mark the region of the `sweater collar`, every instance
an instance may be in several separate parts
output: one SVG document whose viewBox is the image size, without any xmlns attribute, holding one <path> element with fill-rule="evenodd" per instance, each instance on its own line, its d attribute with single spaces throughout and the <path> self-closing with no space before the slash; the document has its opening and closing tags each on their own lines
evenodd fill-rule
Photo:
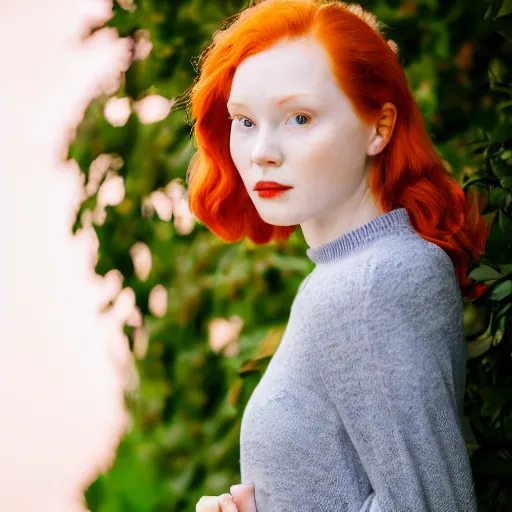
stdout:
<svg viewBox="0 0 512 512">
<path fill-rule="evenodd" d="M 307 257 L 315 264 L 326 263 L 344 258 L 348 255 L 355 252 L 360 248 L 375 240 L 383 237 L 389 234 L 406 231 L 415 231 L 410 222 L 406 208 L 398 208 L 387 213 L 379 215 L 367 223 L 315 248 L 310 248 L 306 250 Z"/>
</svg>

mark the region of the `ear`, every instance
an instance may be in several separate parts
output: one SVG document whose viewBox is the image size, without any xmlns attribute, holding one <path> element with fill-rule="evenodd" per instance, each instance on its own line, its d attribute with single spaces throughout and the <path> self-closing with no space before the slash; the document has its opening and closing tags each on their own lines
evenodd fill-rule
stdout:
<svg viewBox="0 0 512 512">
<path fill-rule="evenodd" d="M 372 133 L 367 149 L 367 154 L 370 156 L 374 156 L 381 152 L 388 143 L 392 135 L 396 120 L 397 110 L 395 106 L 392 103 L 388 102 L 383 105 L 380 117 Z"/>
</svg>

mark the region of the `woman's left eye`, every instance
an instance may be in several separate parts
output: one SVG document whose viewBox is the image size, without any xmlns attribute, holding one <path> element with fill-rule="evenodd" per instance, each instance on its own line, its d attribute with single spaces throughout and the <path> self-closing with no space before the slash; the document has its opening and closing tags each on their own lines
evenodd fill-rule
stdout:
<svg viewBox="0 0 512 512">
<path fill-rule="evenodd" d="M 296 114 L 289 119 L 294 119 L 301 118 L 305 121 L 297 123 L 300 125 L 307 124 L 307 122 L 311 120 L 309 118 L 307 115 L 300 113 L 298 114 Z"/>
</svg>

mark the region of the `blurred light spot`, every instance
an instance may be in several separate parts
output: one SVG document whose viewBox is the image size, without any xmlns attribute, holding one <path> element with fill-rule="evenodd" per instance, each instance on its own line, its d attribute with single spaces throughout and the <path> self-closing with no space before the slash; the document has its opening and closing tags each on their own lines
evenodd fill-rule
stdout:
<svg viewBox="0 0 512 512">
<path fill-rule="evenodd" d="M 87 185 L 85 186 L 86 192 L 89 197 L 96 193 L 103 178 L 109 170 L 117 171 L 124 165 L 124 161 L 119 155 L 115 154 L 103 153 L 98 156 L 91 164 L 89 168 Z"/>
<path fill-rule="evenodd" d="M 143 60 L 147 58 L 153 47 L 152 43 L 150 41 L 150 34 L 149 30 L 145 29 L 140 29 L 135 32 L 134 36 L 135 44 L 134 56 L 134 60 Z"/>
<path fill-rule="evenodd" d="M 106 219 L 107 214 L 106 211 L 105 206 L 99 203 L 98 202 L 93 213 L 93 217 L 94 223 L 98 226 L 102 226 L 104 223 Z"/>
<path fill-rule="evenodd" d="M 135 308 L 136 298 L 134 290 L 129 287 L 125 287 L 127 288 L 122 289 L 118 296 L 114 304 L 115 314 L 124 321 L 125 323 L 132 313 L 133 309 Z"/>
<path fill-rule="evenodd" d="M 168 116 L 175 101 L 175 99 L 170 100 L 160 95 L 155 94 L 146 96 L 142 99 L 134 103 L 133 108 L 142 124 L 148 124 L 160 121 L 164 119 Z"/>
<path fill-rule="evenodd" d="M 130 351 L 123 365 L 123 369 L 122 373 L 124 388 L 126 394 L 134 396 L 139 391 L 140 387 L 140 379 L 135 362 L 135 356 Z M 128 345 L 128 339 L 127 342 Z"/>
<path fill-rule="evenodd" d="M 190 234 L 193 230 L 195 226 L 195 217 L 190 211 L 188 202 L 183 196 L 175 206 L 174 211 L 174 225 L 177 232 L 182 235 L 186 235 Z"/>
<path fill-rule="evenodd" d="M 142 327 L 143 323 L 143 318 L 140 309 L 136 306 L 135 306 L 127 318 L 126 323 L 128 326 L 135 327 Z"/>
<path fill-rule="evenodd" d="M 117 206 L 125 198 L 125 186 L 123 177 L 110 172 L 100 188 L 97 198 L 97 202 L 102 205 L 109 206 Z"/>
<path fill-rule="evenodd" d="M 173 211 L 173 202 L 163 191 L 157 190 L 150 195 L 152 204 L 158 215 L 161 220 L 166 221 L 170 221 L 172 217 Z"/>
<path fill-rule="evenodd" d="M 148 347 L 149 341 L 148 335 L 145 329 L 141 327 L 134 330 L 133 336 L 134 340 L 134 354 L 138 359 L 142 359 L 146 356 Z"/>
<path fill-rule="evenodd" d="M 139 280 L 144 281 L 148 278 L 152 265 L 152 258 L 151 251 L 147 244 L 140 242 L 136 242 L 130 249 L 130 253 L 133 263 L 136 276 Z"/>
<path fill-rule="evenodd" d="M 174 225 L 177 232 L 181 235 L 185 236 L 191 233 L 195 226 L 195 217 L 176 217 L 174 221 Z"/>
<path fill-rule="evenodd" d="M 426 80 L 423 80 L 420 84 L 419 88 L 417 89 L 416 94 L 418 99 L 429 99 L 432 93 L 432 87 L 430 83 Z"/>
<path fill-rule="evenodd" d="M 104 110 L 104 115 L 107 121 L 113 126 L 117 127 L 125 125 L 129 118 L 131 113 L 130 99 L 127 97 L 120 98 L 116 97 L 112 97 L 105 103 Z"/>
<path fill-rule="evenodd" d="M 187 200 L 183 197 L 181 197 L 175 206 L 174 211 L 175 216 L 181 216 L 179 217 L 189 216 L 191 212 L 190 211 L 189 206 Z"/>
<path fill-rule="evenodd" d="M 102 291 L 104 299 L 103 298 L 104 302 L 110 301 L 119 294 L 122 289 L 122 284 L 124 280 L 124 277 L 118 269 L 113 269 L 106 273 L 103 279 L 103 289 Z"/>
<path fill-rule="evenodd" d="M 180 178 L 175 178 L 169 182 L 166 186 L 164 190 L 165 190 L 166 195 L 172 199 L 174 203 L 178 203 L 179 200 L 184 196 L 185 192 L 185 188 Z"/>
<path fill-rule="evenodd" d="M 168 295 L 166 290 L 162 284 L 157 284 L 151 291 L 149 295 L 148 302 L 148 306 L 150 311 L 154 316 L 158 317 L 162 317 L 166 314 L 168 307 Z"/>
<path fill-rule="evenodd" d="M 134 0 L 117 0 L 117 3 L 124 9 L 131 12 L 135 11 L 137 9 L 137 5 L 134 4 Z"/>
<path fill-rule="evenodd" d="M 143 217 L 147 218 L 151 218 L 155 211 L 154 207 L 152 203 L 151 196 L 150 196 L 143 199 L 141 208 L 142 212 L 141 212 Z"/>
<path fill-rule="evenodd" d="M 107 171 L 110 167 L 111 155 L 103 153 L 99 155 L 91 164 L 89 167 L 88 180 L 86 187 L 86 191 L 89 196 L 92 196 L 98 189 L 100 183 Z"/>
<path fill-rule="evenodd" d="M 98 258 L 99 240 L 96 232 L 93 227 L 82 227 L 75 233 L 75 238 L 77 245 L 85 256 L 86 260 L 92 269 L 97 264 Z"/>
<path fill-rule="evenodd" d="M 233 357 L 237 355 L 240 351 L 240 344 L 235 342 L 228 345 L 227 345 L 222 354 L 226 357 Z"/>
<path fill-rule="evenodd" d="M 236 342 L 239 336 L 243 326 L 243 319 L 237 315 L 232 315 L 228 320 L 221 318 L 213 319 L 208 325 L 209 345 L 214 352 L 219 353 L 224 349 L 224 356 L 231 357 L 237 354 L 240 347 L 227 349 L 232 344 L 239 345 Z"/>
<path fill-rule="evenodd" d="M 90 209 L 85 209 L 82 213 L 80 219 L 81 225 L 86 228 L 92 226 L 93 220 L 93 211 Z"/>
</svg>

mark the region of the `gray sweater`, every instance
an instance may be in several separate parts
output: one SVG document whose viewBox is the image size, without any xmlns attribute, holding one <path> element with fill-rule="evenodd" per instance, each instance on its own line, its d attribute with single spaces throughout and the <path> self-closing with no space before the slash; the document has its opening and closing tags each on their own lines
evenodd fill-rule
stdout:
<svg viewBox="0 0 512 512">
<path fill-rule="evenodd" d="M 414 230 L 404 207 L 379 216 L 362 226 L 316 248 L 309 248 L 306 255 L 317 265 L 302 283 L 291 307 L 289 320 L 281 342 L 250 399 L 243 414 L 240 437 L 241 483 L 254 483 L 257 512 L 473 512 L 477 510 L 474 483 L 462 428 L 465 381 L 466 349 L 463 325 L 463 304 L 454 268 L 449 256 L 435 244 L 425 241 Z"/>
</svg>

